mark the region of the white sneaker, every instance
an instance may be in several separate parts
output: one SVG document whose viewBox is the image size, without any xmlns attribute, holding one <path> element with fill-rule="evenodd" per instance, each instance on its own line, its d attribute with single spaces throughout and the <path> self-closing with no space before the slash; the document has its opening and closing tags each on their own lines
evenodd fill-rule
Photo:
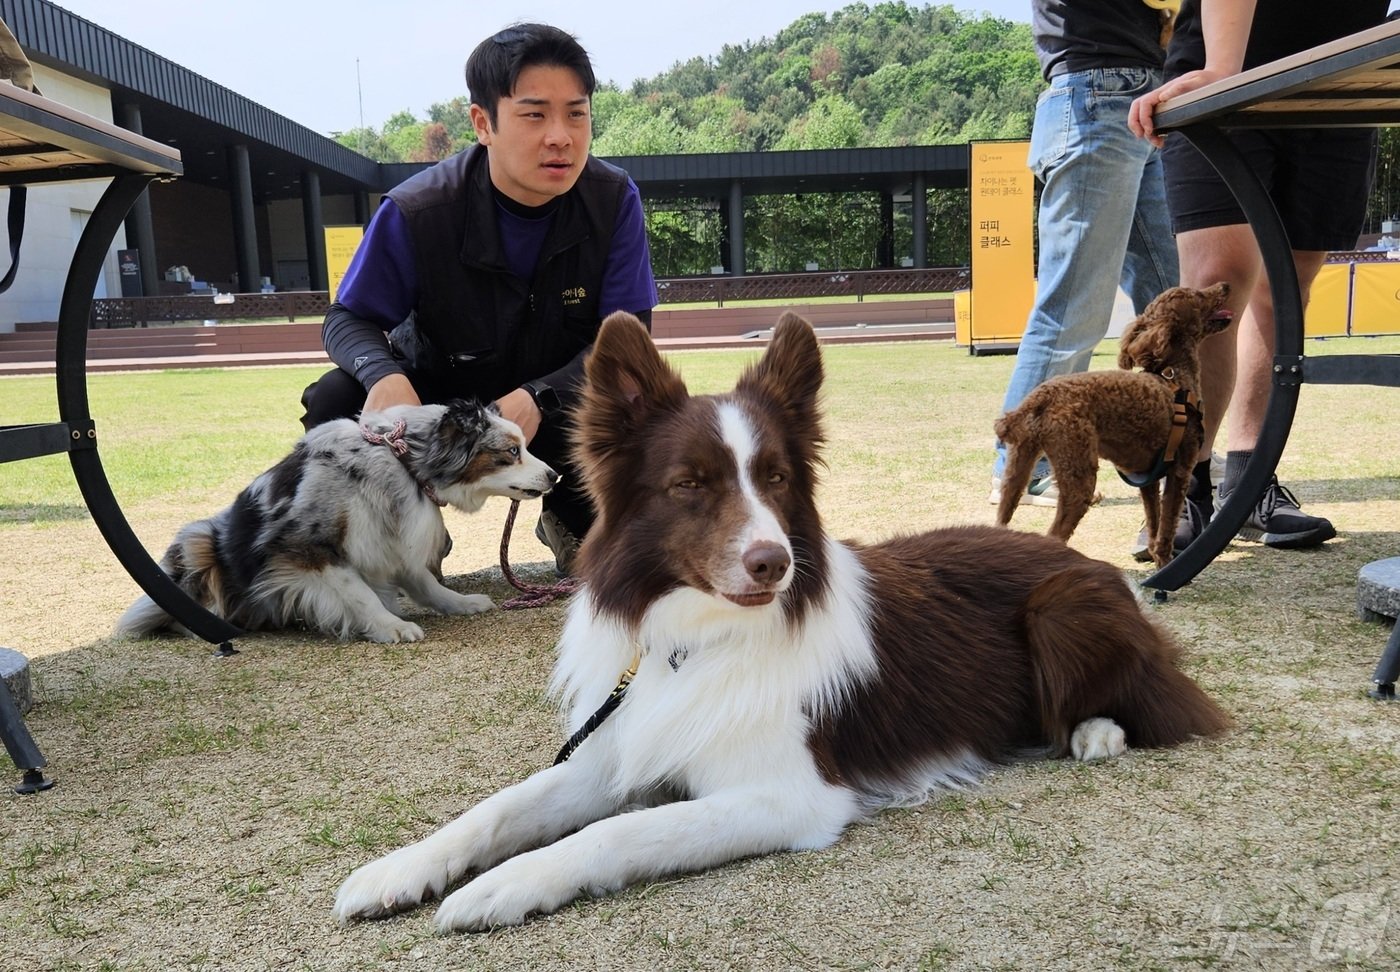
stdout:
<svg viewBox="0 0 1400 972">
<path fill-rule="evenodd" d="M 1033 477 L 1028 484 L 1026 491 L 1021 497 L 1019 505 L 1026 505 L 1046 507 L 1054 507 L 1058 504 L 1059 495 L 1054 476 Z M 992 477 L 992 487 L 989 496 L 989 503 L 995 506 L 1000 504 L 1001 494 L 1001 481 L 999 477 Z M 1101 494 L 1096 490 L 1091 502 L 1097 504 L 1101 498 Z"/>
</svg>

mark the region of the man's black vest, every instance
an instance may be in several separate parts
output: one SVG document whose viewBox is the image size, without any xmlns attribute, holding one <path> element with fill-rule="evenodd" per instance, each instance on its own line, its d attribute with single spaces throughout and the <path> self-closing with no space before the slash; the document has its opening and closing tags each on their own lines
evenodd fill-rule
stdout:
<svg viewBox="0 0 1400 972">
<path fill-rule="evenodd" d="M 590 156 L 576 185 L 560 199 L 531 281 L 524 281 L 509 272 L 501 243 L 485 148 L 474 146 L 410 178 L 388 193 L 404 217 L 413 239 L 419 296 L 414 318 L 419 335 L 427 340 L 412 348 L 395 333 L 395 350 L 413 372 L 443 381 L 450 392 L 492 401 L 527 382 L 567 369 L 552 384 L 564 399 L 581 376 L 582 352 L 593 342 L 600 324 L 599 303 L 601 285 L 619 210 L 628 188 L 627 173 Z"/>
</svg>

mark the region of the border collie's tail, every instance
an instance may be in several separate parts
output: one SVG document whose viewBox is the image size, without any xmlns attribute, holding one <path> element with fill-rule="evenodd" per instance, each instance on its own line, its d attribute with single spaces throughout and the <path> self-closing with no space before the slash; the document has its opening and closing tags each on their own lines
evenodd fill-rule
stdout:
<svg viewBox="0 0 1400 972">
<path fill-rule="evenodd" d="M 1231 725 L 1228 716 L 1176 665 L 1180 650 L 1167 634 L 1145 615 L 1125 580 L 1110 565 L 1091 562 L 1074 565 L 1046 579 L 1029 595 L 1023 619 L 1032 656 L 1036 694 L 1042 727 L 1058 752 L 1065 752 L 1075 725 L 1092 717 L 1108 717 L 1123 727 L 1130 746 L 1151 748 L 1177 744 L 1194 735 L 1214 735 Z"/>
</svg>

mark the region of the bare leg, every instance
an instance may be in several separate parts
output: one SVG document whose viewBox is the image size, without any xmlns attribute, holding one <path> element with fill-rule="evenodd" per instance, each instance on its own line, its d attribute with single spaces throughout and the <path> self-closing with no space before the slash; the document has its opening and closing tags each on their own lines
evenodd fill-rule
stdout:
<svg viewBox="0 0 1400 972">
<path fill-rule="evenodd" d="M 1231 285 L 1231 294 L 1226 306 L 1236 317 L 1229 328 L 1204 340 L 1200 348 L 1203 415 L 1205 435 L 1197 460 L 1208 459 L 1231 399 L 1236 380 L 1236 337 L 1239 320 L 1262 273 L 1261 257 L 1252 231 L 1246 223 L 1184 232 L 1177 236 L 1182 286 L 1205 288 L 1223 280 Z"/>
<path fill-rule="evenodd" d="M 1261 274 L 1256 281 L 1247 309 L 1238 321 L 1237 356 L 1238 363 L 1231 400 L 1232 407 L 1228 425 L 1230 450 L 1250 451 L 1257 445 L 1272 387 L 1272 370 L 1275 351 L 1275 318 L 1272 297 L 1267 278 Z M 1304 308 L 1308 302 L 1311 286 L 1326 259 L 1326 253 L 1321 251 L 1294 251 L 1293 255 Z"/>
</svg>

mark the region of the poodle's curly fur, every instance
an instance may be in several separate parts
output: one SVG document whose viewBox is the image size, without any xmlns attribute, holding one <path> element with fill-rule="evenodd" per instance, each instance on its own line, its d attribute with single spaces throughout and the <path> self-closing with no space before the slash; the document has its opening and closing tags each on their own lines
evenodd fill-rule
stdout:
<svg viewBox="0 0 1400 972">
<path fill-rule="evenodd" d="M 1161 293 L 1129 326 L 1120 340 L 1119 369 L 1052 377 L 1032 391 L 1018 407 L 998 418 L 994 429 L 1008 450 L 997 517 L 1000 524 L 1008 525 L 1040 455 L 1046 455 L 1053 469 L 1059 493 L 1055 517 L 1048 534 L 1067 541 L 1092 503 L 1100 456 L 1129 473 L 1144 473 L 1156 466 L 1171 435 L 1177 387 L 1200 397 L 1199 341 L 1230 326 L 1230 315 L 1224 306 L 1230 287 L 1223 282 L 1203 291 L 1179 286 Z M 1204 435 L 1200 413 L 1188 408 L 1184 433 L 1166 472 L 1160 496 L 1156 481 L 1140 487 L 1152 560 L 1160 567 L 1172 557 L 1175 528 Z"/>
</svg>

